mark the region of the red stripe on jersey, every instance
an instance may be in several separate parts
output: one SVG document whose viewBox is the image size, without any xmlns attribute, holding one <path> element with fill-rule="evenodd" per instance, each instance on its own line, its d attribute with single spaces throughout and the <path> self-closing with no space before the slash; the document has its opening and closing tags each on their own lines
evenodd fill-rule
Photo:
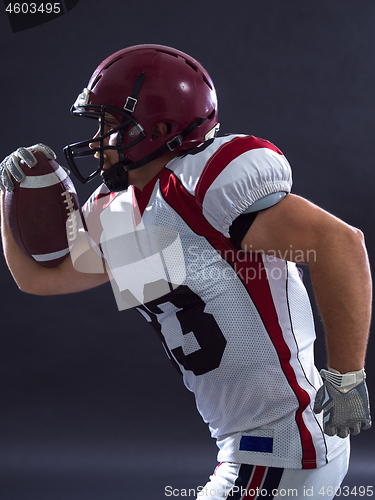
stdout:
<svg viewBox="0 0 375 500">
<path fill-rule="evenodd" d="M 218 469 L 223 463 L 224 462 L 220 462 L 216 467 L 214 471 L 214 474 L 212 475 L 216 476 Z"/>
<path fill-rule="evenodd" d="M 194 196 L 187 192 L 179 180 L 170 170 L 164 169 L 160 178 L 160 188 L 163 195 L 168 203 L 185 221 L 194 232 L 207 238 L 214 247 L 219 250 L 224 251 L 230 244 L 229 240 L 220 233 L 212 226 L 208 222 L 204 217 L 200 208 L 196 202 Z M 213 244 L 211 240 L 216 241 Z M 219 249 L 218 245 L 222 247 Z"/>
<path fill-rule="evenodd" d="M 300 431 L 303 454 L 302 465 L 304 469 L 311 469 L 316 468 L 316 454 L 311 435 L 304 422 L 302 415 L 310 402 L 310 398 L 307 392 L 299 386 L 293 369 L 290 363 L 291 354 L 289 348 L 284 339 L 273 300 L 262 258 L 260 254 L 245 253 L 235 249 L 228 239 L 210 225 L 203 215 L 193 196 L 185 190 L 181 183 L 169 170 L 165 169 L 160 178 L 160 188 L 165 199 L 172 208 L 177 212 L 193 231 L 207 239 L 210 243 L 234 269 L 248 291 L 258 311 L 268 333 L 278 354 L 283 371 L 299 402 L 299 408 L 296 413 L 296 422 Z"/>
<path fill-rule="evenodd" d="M 195 188 L 195 196 L 200 206 L 202 206 L 204 197 L 208 189 L 214 181 L 228 165 L 228 164 L 239 156 L 251 150 L 263 148 L 269 149 L 281 155 L 283 154 L 278 148 L 268 141 L 252 136 L 248 136 L 244 137 L 236 137 L 232 140 L 222 145 L 210 158 L 205 167 Z"/>
<path fill-rule="evenodd" d="M 149 200 L 151 196 L 157 180 L 159 178 L 159 174 L 155 177 L 150 181 L 149 181 L 142 191 L 133 185 L 133 194 L 136 201 L 136 205 L 134 205 L 134 197 L 133 200 L 133 206 L 138 206 L 141 216 L 144 212 L 148 204 Z"/>
<path fill-rule="evenodd" d="M 296 413 L 296 420 L 300 433 L 303 452 L 302 465 L 304 469 L 312 469 L 316 468 L 316 454 L 311 435 L 303 420 L 303 413 L 310 403 L 310 398 L 307 392 L 299 386 L 295 373 L 290 363 L 291 354 L 288 346 L 285 342 L 274 305 L 269 285 L 266 271 L 264 267 L 262 258 L 260 254 L 247 254 L 247 261 L 235 262 L 233 266 L 239 276 L 242 280 L 252 299 L 263 321 L 278 354 L 283 371 L 287 379 L 299 402 L 299 408 Z"/>
</svg>

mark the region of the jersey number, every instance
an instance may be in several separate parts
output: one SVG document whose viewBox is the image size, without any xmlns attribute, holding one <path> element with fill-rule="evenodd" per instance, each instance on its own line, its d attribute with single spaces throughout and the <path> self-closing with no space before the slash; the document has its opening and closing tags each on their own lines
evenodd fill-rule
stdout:
<svg viewBox="0 0 375 500">
<path fill-rule="evenodd" d="M 167 294 L 160 298 L 147 303 L 142 309 L 148 313 L 152 313 L 153 317 L 151 323 L 159 335 L 165 347 L 184 368 L 191 371 L 196 375 L 202 375 L 218 367 L 221 361 L 225 348 L 227 342 L 218 325 L 213 315 L 204 311 L 206 305 L 202 299 L 187 286 L 181 285 L 175 290 Z M 163 314 L 163 310 L 159 306 L 170 303 L 174 305 L 178 310 L 174 313 L 180 325 L 183 335 L 193 333 L 195 338 L 199 344 L 200 348 L 189 354 L 185 354 L 182 347 L 177 347 L 169 350 L 162 331 L 162 327 L 158 320 L 158 315 Z M 147 298 L 147 287 L 151 285 L 145 285 L 144 293 Z"/>
</svg>

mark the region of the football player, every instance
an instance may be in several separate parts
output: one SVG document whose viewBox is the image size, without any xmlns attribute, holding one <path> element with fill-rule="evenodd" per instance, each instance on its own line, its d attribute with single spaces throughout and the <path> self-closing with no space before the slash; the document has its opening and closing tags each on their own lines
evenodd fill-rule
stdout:
<svg viewBox="0 0 375 500">
<path fill-rule="evenodd" d="M 100 175 L 102 183 L 83 207 L 83 228 L 71 256 L 54 269 L 41 268 L 19 250 L 9 234 L 2 209 L 2 235 L 6 261 L 20 289 L 33 294 L 69 293 L 93 287 L 112 279 L 119 308 L 135 307 L 156 331 L 187 388 L 195 394 L 197 407 L 217 443 L 219 465 L 200 495 L 213 499 L 275 497 L 281 489 L 295 489 L 299 497 L 332 498 L 348 470 L 350 436 L 370 427 L 371 422 L 364 367 L 371 312 L 371 277 L 362 232 L 291 192 L 291 167 L 282 152 L 270 142 L 256 137 L 236 134 L 218 137 L 218 107 L 214 83 L 200 63 L 180 50 L 158 45 L 138 45 L 116 52 L 100 64 L 72 107 L 72 114 L 98 120 L 97 135 L 64 148 L 69 167 L 83 184 Z M 295 263 L 309 265 L 314 291 L 326 331 L 327 367 L 319 373 L 314 363 L 315 329 L 309 299 Z M 1 189 L 12 190 L 15 182 L 23 182 L 19 159 L 31 164 L 31 148 L 20 148 L 1 163 Z M 87 159 L 97 158 L 97 167 L 86 172 Z"/>
</svg>

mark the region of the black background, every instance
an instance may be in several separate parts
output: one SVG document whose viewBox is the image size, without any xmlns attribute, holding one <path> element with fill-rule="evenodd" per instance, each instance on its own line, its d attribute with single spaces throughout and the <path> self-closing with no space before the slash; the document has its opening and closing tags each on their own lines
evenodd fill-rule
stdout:
<svg viewBox="0 0 375 500">
<path fill-rule="evenodd" d="M 116 50 L 138 43 L 161 43 L 188 52 L 205 66 L 215 82 L 219 99 L 221 132 L 250 133 L 271 140 L 285 153 L 294 170 L 294 193 L 302 195 L 365 232 L 371 261 L 375 258 L 373 191 L 375 178 L 373 157 L 375 66 L 375 4 L 370 0 L 292 0 L 176 1 L 81 0 L 72 10 L 51 22 L 13 34 L 6 12 L 0 14 L 1 92 L 1 128 L 0 157 L 4 157 L 18 147 L 43 142 L 54 148 L 63 164 L 62 148 L 69 143 L 86 138 L 80 121 L 70 115 L 68 110 L 98 64 Z M 156 336 L 133 310 L 118 312 L 110 285 L 76 295 L 52 297 L 34 297 L 19 292 L 4 262 L 0 265 L 1 280 L 0 311 L 0 402 L 0 500 L 113 500 L 143 498 L 163 499 L 166 485 L 180 490 L 204 485 L 216 464 L 216 447 L 194 407 L 194 401 L 169 363 Z M 374 430 L 370 430 L 352 439 L 352 463 L 344 485 L 359 486 L 374 485 Z M 317 315 L 317 366 L 325 366 L 323 332 Z M 370 393 L 374 391 L 373 344 L 370 340 L 367 370 Z M 96 185 L 83 187 L 76 184 L 82 204 Z M 309 288 L 308 274 L 305 270 L 304 280 Z"/>
</svg>

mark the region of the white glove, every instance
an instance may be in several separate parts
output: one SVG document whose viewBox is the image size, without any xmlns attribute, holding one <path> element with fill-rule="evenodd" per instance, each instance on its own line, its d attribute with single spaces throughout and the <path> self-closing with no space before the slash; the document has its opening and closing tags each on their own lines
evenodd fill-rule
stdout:
<svg viewBox="0 0 375 500">
<path fill-rule="evenodd" d="M 13 191 L 14 189 L 13 179 L 20 183 L 24 180 L 25 175 L 19 163 L 20 160 L 24 161 L 29 168 L 33 168 L 37 164 L 37 160 L 31 151 L 37 151 L 45 155 L 48 160 L 57 158 L 53 150 L 44 144 L 37 144 L 30 147 L 21 147 L 3 160 L 0 164 L 0 189 L 3 191 Z"/>
<path fill-rule="evenodd" d="M 332 436 L 337 435 L 342 438 L 346 437 L 350 434 L 354 435 L 359 434 L 362 429 L 367 430 L 372 426 L 367 386 L 365 381 L 366 375 L 364 369 L 359 371 L 342 374 L 336 370 L 329 368 L 329 370 L 321 370 L 320 374 L 325 381 L 318 391 L 315 399 L 314 410 L 315 414 L 323 411 L 323 425 L 324 431 L 327 435 Z"/>
</svg>

